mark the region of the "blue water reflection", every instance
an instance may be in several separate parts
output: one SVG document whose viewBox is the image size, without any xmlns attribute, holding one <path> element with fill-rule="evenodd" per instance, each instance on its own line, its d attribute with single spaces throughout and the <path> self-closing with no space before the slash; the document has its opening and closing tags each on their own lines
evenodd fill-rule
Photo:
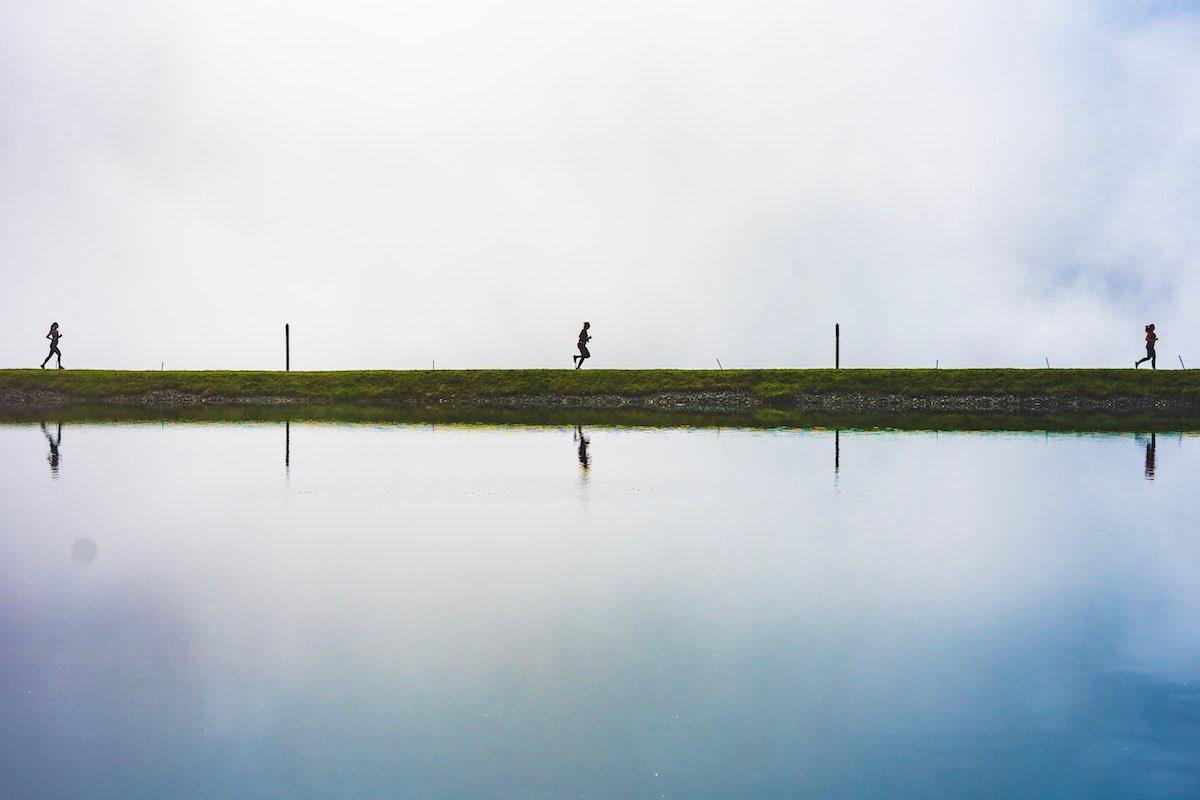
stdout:
<svg viewBox="0 0 1200 800">
<path fill-rule="evenodd" d="M 66 425 L 0 426 L 0 797 L 143 797 L 1196 797 L 1200 792 L 1200 536 L 1192 488 L 1200 474 L 1200 450 L 1180 436 L 716 431 L 315 425 Z"/>
</svg>

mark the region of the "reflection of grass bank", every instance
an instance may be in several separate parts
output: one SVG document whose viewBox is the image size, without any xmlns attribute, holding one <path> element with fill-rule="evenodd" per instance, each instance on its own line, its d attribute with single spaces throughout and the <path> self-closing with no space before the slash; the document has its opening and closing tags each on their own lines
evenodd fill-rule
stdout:
<svg viewBox="0 0 1200 800">
<path fill-rule="evenodd" d="M 1049 415 L 1015 414 L 889 413 L 885 414 L 805 412 L 770 408 L 741 413 L 704 414 L 626 409 L 506 409 L 454 406 L 421 407 L 355 405 L 307 406 L 195 406 L 183 408 L 147 408 L 107 405 L 73 405 L 51 410 L 22 409 L 0 410 L 0 424 L 35 422 L 45 420 L 79 423 L 131 423 L 164 421 L 190 423 L 308 422 L 339 424 L 397 424 L 571 427 L 577 425 L 596 427 L 891 430 L 1115 432 L 1146 431 L 1169 432 L 1200 432 L 1200 415 L 1182 416 L 1167 414 L 1120 415 L 1094 414 Z"/>
<path fill-rule="evenodd" d="M 469 402 L 500 398 L 529 398 L 534 405 L 556 398 L 647 397 L 668 392 L 698 397 L 703 393 L 732 398 L 735 404 L 790 406 L 798 397 L 828 395 L 882 397 L 949 397 L 1144 398 L 1200 406 L 1200 373 L 1194 371 L 994 369 L 690 370 L 483 370 L 343 371 L 339 372 L 36 370 L 0 370 L 0 403 L 11 406 L 34 393 L 49 393 L 74 402 L 179 403 L 221 399 L 232 403 L 280 400 L 317 403 L 414 404 Z"/>
</svg>

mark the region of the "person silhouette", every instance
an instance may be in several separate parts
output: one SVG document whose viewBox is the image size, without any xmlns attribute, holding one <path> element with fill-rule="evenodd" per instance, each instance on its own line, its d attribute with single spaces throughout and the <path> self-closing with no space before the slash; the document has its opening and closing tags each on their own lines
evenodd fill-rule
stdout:
<svg viewBox="0 0 1200 800">
<path fill-rule="evenodd" d="M 590 322 L 585 321 L 578 337 L 577 346 L 580 354 L 572 356 L 576 369 L 581 368 L 585 359 L 590 358 L 590 353 L 586 344 L 593 338 L 589 335 Z"/>
<path fill-rule="evenodd" d="M 584 434 L 581 425 L 577 424 L 575 436 L 572 439 L 578 443 L 578 459 L 584 475 L 586 475 L 590 467 L 590 457 L 588 451 L 590 441 Z"/>
<path fill-rule="evenodd" d="M 57 423 L 57 435 L 52 437 L 44 421 L 40 423 L 41 429 L 46 438 L 50 448 L 50 453 L 46 456 L 50 467 L 53 478 L 58 476 L 60 459 L 59 448 L 61 444 L 62 434 L 62 422 Z"/>
<path fill-rule="evenodd" d="M 1146 351 L 1147 355 L 1143 358 L 1135 362 L 1135 369 L 1139 368 L 1141 363 L 1147 361 L 1151 361 L 1152 369 L 1156 369 L 1156 359 L 1155 346 L 1158 338 L 1155 332 L 1155 324 L 1149 324 L 1145 326 L 1145 337 Z"/>
<path fill-rule="evenodd" d="M 59 322 L 53 322 L 45 338 L 50 340 L 50 349 L 46 359 L 41 363 L 41 368 L 44 369 L 46 364 L 52 357 L 57 355 L 57 369 L 63 369 L 61 353 L 58 346 L 58 343 L 62 335 L 59 331 Z"/>
</svg>

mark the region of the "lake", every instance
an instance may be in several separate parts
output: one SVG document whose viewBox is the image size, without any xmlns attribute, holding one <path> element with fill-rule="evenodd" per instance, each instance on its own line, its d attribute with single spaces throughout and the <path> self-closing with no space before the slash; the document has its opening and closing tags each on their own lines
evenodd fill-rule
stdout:
<svg viewBox="0 0 1200 800">
<path fill-rule="evenodd" d="M 768 797 L 1179 798 L 1200 796 L 1200 447 L 1191 435 L 906 432 L 439 425 L 74 423 L 0 425 L 0 796 L 7 798 L 735 798 Z"/>
</svg>

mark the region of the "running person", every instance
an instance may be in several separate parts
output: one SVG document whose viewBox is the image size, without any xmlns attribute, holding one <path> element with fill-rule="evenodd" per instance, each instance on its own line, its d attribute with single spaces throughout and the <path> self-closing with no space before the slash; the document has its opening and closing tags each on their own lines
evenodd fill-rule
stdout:
<svg viewBox="0 0 1200 800">
<path fill-rule="evenodd" d="M 589 335 L 590 322 L 585 321 L 579 335 L 577 345 L 580 354 L 572 356 L 576 369 L 582 368 L 583 361 L 591 356 L 586 344 L 593 338 Z"/>
<path fill-rule="evenodd" d="M 45 338 L 50 340 L 50 350 L 46 358 L 41 364 L 41 368 L 44 369 L 46 364 L 52 357 L 57 356 L 57 369 L 63 369 L 61 361 L 61 353 L 58 346 L 58 343 L 62 335 L 59 331 L 59 322 L 53 322 Z"/>
<path fill-rule="evenodd" d="M 1146 357 L 1135 362 L 1135 369 L 1139 367 L 1142 362 L 1150 361 L 1153 369 L 1156 369 L 1156 357 L 1155 346 L 1158 338 L 1155 332 L 1155 324 L 1147 324 L 1145 328 Z"/>
</svg>

